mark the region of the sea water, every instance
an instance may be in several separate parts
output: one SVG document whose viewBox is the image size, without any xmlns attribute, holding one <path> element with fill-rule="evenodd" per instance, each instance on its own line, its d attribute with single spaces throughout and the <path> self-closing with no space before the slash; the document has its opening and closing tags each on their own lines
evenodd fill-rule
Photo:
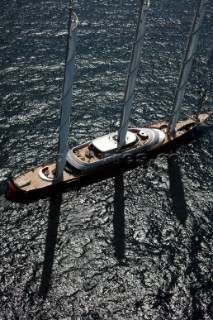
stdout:
<svg viewBox="0 0 213 320">
<path fill-rule="evenodd" d="M 61 90 L 63 81 L 69 0 L 51 1 L 2 0 L 1 5 L 0 49 L 1 69 L 1 106 L 0 110 L 1 144 L 0 176 L 1 182 L 1 252 L 1 296 L 0 319 L 41 320 L 108 319 L 130 320 L 145 319 L 155 320 L 164 319 L 211 319 L 212 225 L 212 149 L 213 133 L 211 120 L 197 132 L 193 139 L 176 149 L 124 171 L 109 172 L 109 177 L 99 176 L 94 183 L 86 183 L 62 193 L 58 190 L 48 197 L 28 203 L 13 203 L 4 199 L 5 181 L 10 174 L 16 174 L 41 162 L 56 154 L 57 148 Z M 139 0 L 96 1 L 76 0 L 73 5 L 80 21 L 76 61 L 76 69 L 73 93 L 73 107 L 69 147 L 117 129 L 119 121 L 132 41 L 134 35 Z M 166 118 L 170 113 L 182 55 L 197 1 L 152 0 L 147 19 L 147 25 L 130 126 L 141 126 L 146 122 Z M 209 0 L 206 11 L 198 48 L 192 69 L 182 110 L 186 112 L 193 110 L 196 105 L 199 87 L 204 86 L 208 91 L 207 109 L 212 108 L 212 4 Z"/>
</svg>

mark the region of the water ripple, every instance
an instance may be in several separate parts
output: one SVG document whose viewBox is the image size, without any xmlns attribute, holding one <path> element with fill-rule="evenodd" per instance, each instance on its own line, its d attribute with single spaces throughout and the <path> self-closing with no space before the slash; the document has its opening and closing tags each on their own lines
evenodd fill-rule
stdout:
<svg viewBox="0 0 213 320">
<path fill-rule="evenodd" d="M 2 295 L 0 311 L 0 319 L 43 319 L 133 319 L 211 319 L 212 211 L 212 128 L 209 123 L 198 131 L 194 140 L 174 151 L 176 156 L 164 155 L 143 163 L 138 167 L 108 172 L 106 177 L 97 176 L 95 181 L 71 188 L 65 193 L 57 192 L 50 197 L 25 204 L 11 203 L 6 201 L 3 194 L 6 179 L 10 172 L 18 172 L 54 155 L 57 149 L 58 123 L 65 50 L 68 1 L 53 2 L 16 0 L 2 3 L 0 56 L 1 66 L 1 107 L 0 111 L 1 163 L 0 169 L 1 236 L 0 270 Z M 77 51 L 73 111 L 71 122 L 70 146 L 115 129 L 119 122 L 129 56 L 134 30 L 138 3 L 134 1 L 81 1 L 75 2 L 75 7 L 81 23 Z M 152 2 L 147 24 L 147 30 L 131 120 L 132 125 L 140 126 L 142 122 L 163 118 L 169 114 L 183 48 L 196 1 L 178 2 L 165 0 Z M 212 105 L 212 85 L 211 16 L 212 5 L 209 1 L 197 57 L 195 60 L 183 107 L 183 111 L 192 110 L 197 98 L 197 90 L 202 83 L 209 89 L 207 108 Z"/>
</svg>

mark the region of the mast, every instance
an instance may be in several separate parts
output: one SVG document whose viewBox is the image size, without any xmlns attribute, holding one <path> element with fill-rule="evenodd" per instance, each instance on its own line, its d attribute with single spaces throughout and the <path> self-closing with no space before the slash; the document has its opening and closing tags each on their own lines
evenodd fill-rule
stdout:
<svg viewBox="0 0 213 320">
<path fill-rule="evenodd" d="M 189 34 L 187 42 L 180 69 L 178 81 L 176 89 L 174 103 L 168 127 L 168 136 L 170 137 L 175 131 L 176 124 L 179 117 L 181 104 L 183 100 L 186 89 L 188 78 L 191 68 L 195 52 L 199 37 L 206 4 L 208 0 L 199 0 L 198 5 L 192 24 Z"/>
<path fill-rule="evenodd" d="M 58 151 L 56 162 L 56 174 L 55 178 L 60 177 L 62 173 L 65 166 L 68 144 L 68 139 L 70 124 L 70 116 L 72 104 L 72 90 L 74 73 L 75 55 L 76 46 L 77 40 L 77 31 L 78 19 L 76 15 L 72 11 L 72 5 L 70 5 L 70 12 L 68 26 L 68 33 L 65 64 L 64 81 L 62 91 L 61 109 L 60 120 L 59 134 Z"/>
<path fill-rule="evenodd" d="M 134 90 L 139 66 L 142 47 L 144 37 L 146 17 L 147 17 L 147 12 L 150 4 L 150 0 L 141 0 L 141 1 L 135 37 L 132 47 L 132 49 L 129 66 L 128 71 L 127 80 L 124 97 L 124 101 L 122 111 L 120 125 L 118 132 L 118 146 L 117 151 L 119 151 L 125 143 L 129 120 L 131 112 L 133 99 L 134 95 Z"/>
</svg>

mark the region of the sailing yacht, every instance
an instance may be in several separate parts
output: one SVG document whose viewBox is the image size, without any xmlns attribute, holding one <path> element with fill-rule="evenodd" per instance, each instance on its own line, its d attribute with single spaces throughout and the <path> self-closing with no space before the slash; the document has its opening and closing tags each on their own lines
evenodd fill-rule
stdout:
<svg viewBox="0 0 213 320">
<path fill-rule="evenodd" d="M 128 157 L 136 157 L 139 155 L 145 155 L 154 152 L 162 152 L 163 148 L 183 138 L 198 127 L 203 121 L 207 120 L 213 111 L 199 113 L 205 98 L 200 100 L 198 112 L 182 119 L 179 117 L 181 104 L 185 93 L 187 82 L 199 36 L 207 0 L 199 0 L 189 35 L 180 70 L 174 101 L 174 105 L 169 119 L 145 125 L 139 128 L 128 128 L 131 112 L 135 86 L 137 76 L 144 37 L 147 14 L 150 4 L 150 0 L 141 0 L 140 5 L 136 30 L 135 37 L 133 42 L 124 97 L 120 123 L 118 130 L 75 147 L 68 151 L 68 141 L 70 122 L 70 116 L 72 104 L 72 91 L 77 37 L 78 19 L 70 8 L 70 12 L 68 36 L 64 79 L 64 84 L 62 90 L 61 115 L 60 120 L 58 152 L 57 159 L 49 160 L 38 166 L 12 178 L 8 182 L 7 197 L 11 197 L 18 193 L 28 193 L 50 187 L 57 184 L 68 183 L 79 180 L 97 172 L 98 169 L 104 170 L 111 166 L 118 165 Z"/>
</svg>

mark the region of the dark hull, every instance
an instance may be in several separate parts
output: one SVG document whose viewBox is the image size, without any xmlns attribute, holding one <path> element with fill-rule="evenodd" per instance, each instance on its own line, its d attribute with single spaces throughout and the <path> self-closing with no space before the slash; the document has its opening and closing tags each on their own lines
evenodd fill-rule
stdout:
<svg viewBox="0 0 213 320">
<path fill-rule="evenodd" d="M 186 143 L 193 137 L 199 127 L 200 123 L 198 123 L 184 133 L 164 143 L 158 148 L 147 153 L 140 153 L 130 157 L 126 157 L 122 158 L 119 162 L 108 164 L 85 173 L 77 172 L 75 176 L 70 178 L 70 179 L 59 181 L 56 183 L 48 184 L 44 187 L 26 191 L 20 188 L 18 188 L 15 182 L 15 178 L 8 179 L 8 185 L 5 193 L 6 199 L 19 202 L 25 202 L 34 201 L 40 198 L 46 198 L 52 195 L 53 192 L 64 192 L 68 189 L 73 188 L 80 188 L 81 186 L 94 183 L 96 181 L 100 181 L 107 178 L 115 175 L 118 171 L 123 172 L 130 170 L 149 161 L 150 158 L 154 158 L 162 154 L 169 156 L 171 156 L 171 152 L 175 152 L 176 149 L 180 147 L 181 144 Z M 158 122 L 148 125 L 153 128 Z M 209 116 L 213 113 L 209 112 Z"/>
</svg>

